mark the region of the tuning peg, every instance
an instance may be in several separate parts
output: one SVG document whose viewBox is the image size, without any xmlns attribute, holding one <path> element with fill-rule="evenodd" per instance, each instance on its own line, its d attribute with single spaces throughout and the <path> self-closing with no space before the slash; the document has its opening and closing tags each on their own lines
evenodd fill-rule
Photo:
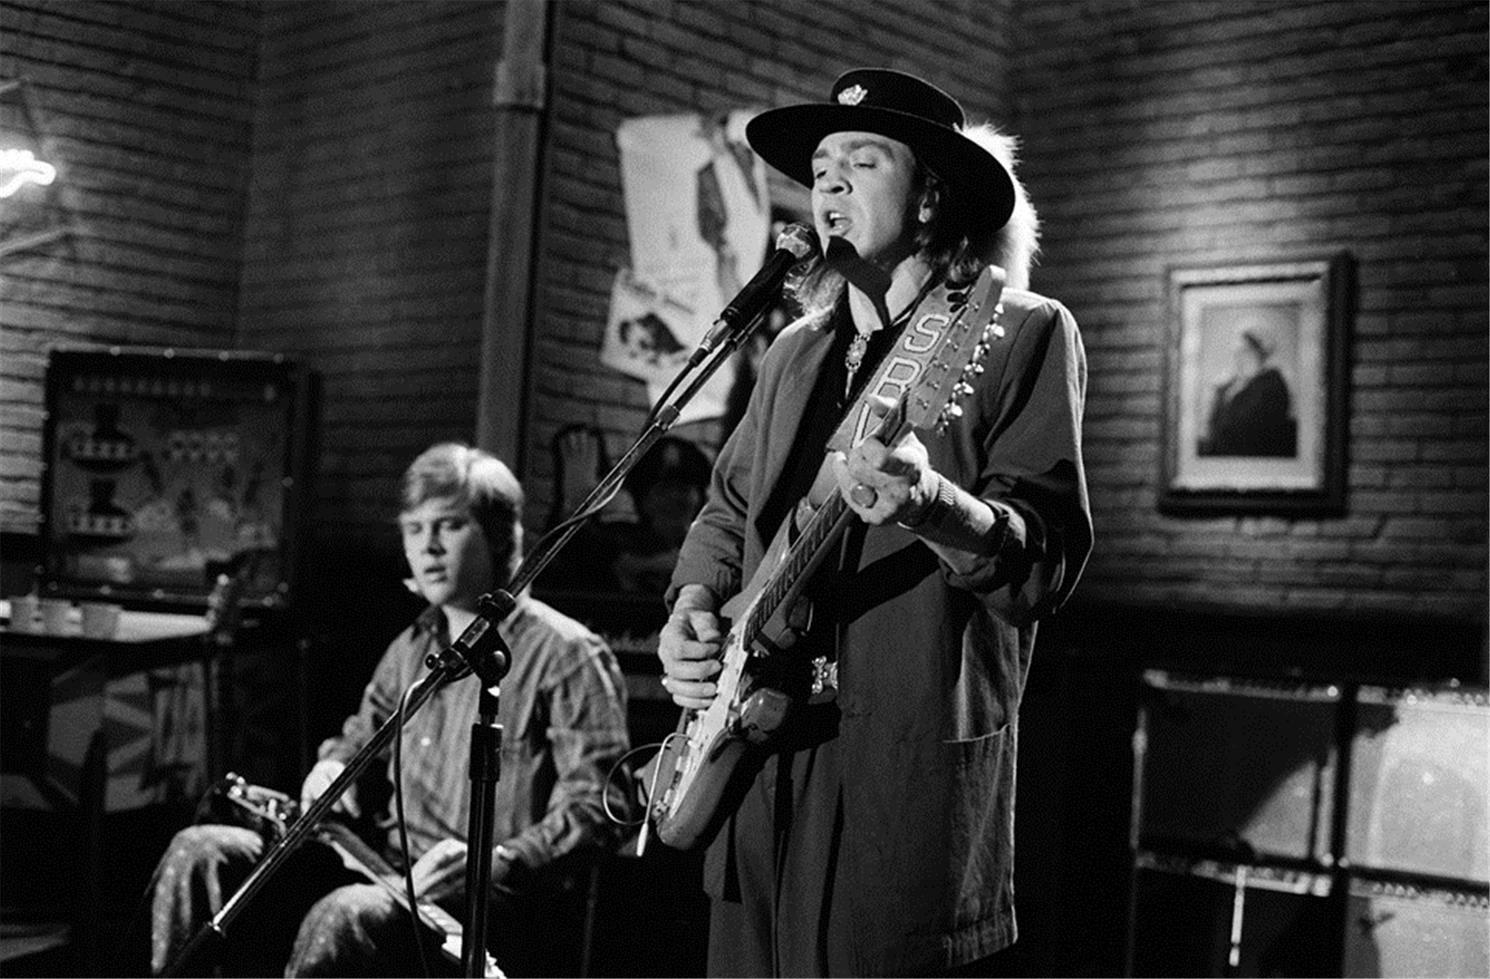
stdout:
<svg viewBox="0 0 1490 979">
<path fill-rule="evenodd" d="M 974 390 L 972 386 L 964 382 L 960 382 L 953 386 L 953 393 L 955 397 L 966 397 L 972 394 Z"/>
<path fill-rule="evenodd" d="M 964 366 L 963 373 L 964 376 L 975 377 L 985 373 L 985 367 L 980 363 L 974 362 Z"/>
<path fill-rule="evenodd" d="M 944 418 L 951 420 L 957 419 L 962 417 L 964 412 L 961 406 L 956 404 L 948 404 L 943 411 Z"/>
</svg>

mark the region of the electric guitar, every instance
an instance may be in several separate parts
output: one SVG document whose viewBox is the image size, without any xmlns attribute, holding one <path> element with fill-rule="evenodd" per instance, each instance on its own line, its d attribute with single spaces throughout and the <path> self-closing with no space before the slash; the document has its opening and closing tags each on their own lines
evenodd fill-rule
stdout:
<svg viewBox="0 0 1490 979">
<path fill-rule="evenodd" d="M 790 650 L 802 633 L 803 593 L 817 569 L 855 517 L 836 487 L 791 541 L 788 517 L 748 585 L 720 611 L 731 627 L 724 643 L 716 697 L 706 708 L 685 710 L 677 726 L 642 775 L 649 790 L 648 817 L 660 840 L 674 848 L 689 849 L 707 844 L 738 804 L 757 764 L 798 702 L 812 692 L 811 666 Z M 913 352 L 918 338 L 936 337 L 912 382 L 902 386 L 895 406 L 871 433 L 891 445 L 910 429 L 941 429 L 963 411 L 954 401 L 973 391 L 968 381 L 983 370 L 980 363 L 993 337 L 1003 332 L 996 322 L 1003 282 L 1002 269 L 987 267 L 953 317 L 936 314 L 923 316 L 906 332 L 918 334 L 904 343 Z M 861 402 L 843 423 L 850 432 L 865 427 L 866 412 Z"/>
<path fill-rule="evenodd" d="M 228 804 L 239 823 L 257 831 L 271 843 L 283 837 L 288 827 L 301 815 L 298 802 L 277 791 L 248 783 L 243 777 L 229 773 L 208 794 Z M 382 888 L 407 912 L 409 905 L 401 874 L 347 825 L 328 819 L 317 826 L 311 836 L 332 848 L 347 868 Z M 420 923 L 441 939 L 440 952 L 453 966 L 462 966 L 463 926 L 452 915 L 431 902 L 416 902 L 415 913 Z M 485 979 L 506 979 L 488 951 L 484 971 Z M 214 815 L 223 816 L 223 806 L 213 806 Z"/>
</svg>

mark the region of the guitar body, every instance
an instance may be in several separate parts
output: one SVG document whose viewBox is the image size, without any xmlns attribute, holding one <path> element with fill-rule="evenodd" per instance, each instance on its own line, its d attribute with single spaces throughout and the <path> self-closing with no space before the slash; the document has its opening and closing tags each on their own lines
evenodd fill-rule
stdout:
<svg viewBox="0 0 1490 979">
<path fill-rule="evenodd" d="M 722 609 L 722 616 L 733 624 L 724 643 L 716 698 L 707 709 L 684 712 L 677 731 L 665 741 L 646 782 L 652 787 L 652 809 L 658 838 L 668 845 L 682 850 L 707 845 L 753 779 L 774 734 L 786 723 L 795 699 L 787 691 L 770 685 L 752 671 L 753 660 L 770 655 L 766 647 L 782 650 L 794 643 L 797 635 L 788 627 L 781 628 L 772 638 L 762 635 L 756 640 L 760 645 L 752 649 L 743 627 L 756 609 L 763 590 L 783 558 L 786 546 L 784 528 L 748 587 Z"/>
<path fill-rule="evenodd" d="M 812 665 L 791 650 L 806 627 L 802 620 L 807 585 L 854 518 L 835 488 L 793 540 L 788 540 L 788 526 L 782 527 L 747 587 L 720 612 L 731 625 L 723 646 L 715 699 L 704 709 L 684 711 L 676 732 L 669 736 L 644 775 L 650 820 L 662 842 L 682 850 L 707 845 L 736 808 L 780 730 L 811 688 Z M 960 412 L 954 399 L 972 390 L 966 381 L 979 371 L 991 337 L 1000 334 L 995 322 L 1003 281 L 1002 270 L 987 268 L 955 317 L 943 317 L 935 346 L 922 362 L 916 382 L 904 386 L 898 404 L 873 434 L 893 443 L 909 427 L 940 426 Z M 918 324 L 918 344 L 935 317 L 928 314 Z"/>
</svg>

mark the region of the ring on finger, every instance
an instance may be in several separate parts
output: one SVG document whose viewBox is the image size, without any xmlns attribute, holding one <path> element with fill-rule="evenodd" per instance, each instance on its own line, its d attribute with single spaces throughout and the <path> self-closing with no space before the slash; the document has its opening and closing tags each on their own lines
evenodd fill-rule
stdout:
<svg viewBox="0 0 1490 979">
<path fill-rule="evenodd" d="M 875 489 L 861 482 L 854 485 L 851 489 L 849 495 L 850 500 L 856 505 L 866 509 L 874 506 L 877 501 L 878 496 Z"/>
</svg>

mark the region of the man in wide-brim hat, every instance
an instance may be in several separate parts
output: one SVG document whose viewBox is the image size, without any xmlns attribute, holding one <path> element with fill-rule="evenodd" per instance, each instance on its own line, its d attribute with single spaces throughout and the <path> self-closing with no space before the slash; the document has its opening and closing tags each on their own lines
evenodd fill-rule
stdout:
<svg viewBox="0 0 1490 979">
<path fill-rule="evenodd" d="M 1015 201 L 1014 183 L 1008 169 L 985 147 L 962 132 L 966 122 L 961 106 L 948 94 L 912 75 L 885 69 L 860 69 L 844 73 L 834 85 L 828 102 L 783 107 L 761 113 L 747 125 L 747 138 L 757 154 L 791 179 L 812 189 L 815 182 L 814 158 L 824 137 L 837 133 L 859 131 L 886 136 L 913 149 L 915 159 L 948 187 L 964 208 L 952 225 L 985 238 L 1000 229 L 1011 217 Z M 827 238 L 821 222 L 817 230 Z"/>
<path fill-rule="evenodd" d="M 738 594 L 758 602 L 803 564 L 776 561 L 772 539 L 816 541 L 823 521 L 847 509 L 856 518 L 829 544 L 808 588 L 813 612 L 789 632 L 740 633 L 723 650 L 733 663 L 761 639 L 746 676 L 787 691 L 794 708 L 762 749 L 730 773 L 741 788 L 702 808 L 713 816 L 688 844 L 709 845 L 704 881 L 711 898 L 709 972 L 718 975 L 973 974 L 1013 941 L 1012 816 L 1016 716 L 1038 618 L 1056 609 L 1072 590 L 1090 549 L 1092 533 L 1079 442 L 1086 364 L 1074 318 L 1060 303 L 1024 291 L 1035 242 L 1036 217 L 1013 175 L 1012 140 L 989 127 L 968 127 L 959 103 L 937 87 L 904 72 L 860 68 L 840 76 L 825 102 L 767 110 L 746 127 L 751 146 L 772 166 L 811 189 L 812 220 L 823 246 L 796 288 L 807 315 L 784 331 L 768 351 L 747 412 L 716 460 L 709 496 L 682 549 L 667 596 L 672 612 L 658 644 L 667 688 L 678 705 L 696 711 L 721 694 L 722 603 Z M 909 365 L 930 372 L 952 322 L 980 330 L 993 311 L 964 301 L 1000 278 L 983 268 L 992 260 L 1008 273 L 1000 313 L 988 329 L 981 374 L 966 374 L 959 411 L 942 429 L 858 437 L 854 421 L 885 414 L 892 405 L 866 392 L 896 391 L 886 380 Z M 656 820 L 663 838 L 684 833 L 666 812 Z M 954 376 L 927 398 L 947 399 Z"/>
</svg>

